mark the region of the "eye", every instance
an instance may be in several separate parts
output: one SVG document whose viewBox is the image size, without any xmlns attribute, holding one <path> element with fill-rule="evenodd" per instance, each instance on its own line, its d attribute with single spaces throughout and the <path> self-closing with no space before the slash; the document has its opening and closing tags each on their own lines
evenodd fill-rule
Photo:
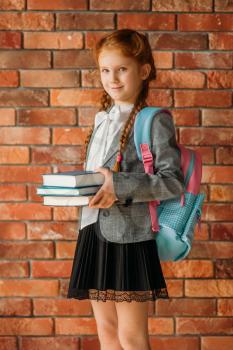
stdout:
<svg viewBox="0 0 233 350">
<path fill-rule="evenodd" d="M 101 71 L 102 73 L 106 73 L 110 71 L 106 68 L 102 68 Z"/>
<path fill-rule="evenodd" d="M 118 69 L 123 72 L 127 70 L 127 68 L 123 66 Z"/>
</svg>

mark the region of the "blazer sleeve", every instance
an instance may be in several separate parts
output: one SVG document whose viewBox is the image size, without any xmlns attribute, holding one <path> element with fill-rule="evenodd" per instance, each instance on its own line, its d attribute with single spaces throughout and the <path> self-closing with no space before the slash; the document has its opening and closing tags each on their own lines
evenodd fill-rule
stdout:
<svg viewBox="0 0 233 350">
<path fill-rule="evenodd" d="M 154 174 L 149 174 L 138 172 L 113 172 L 113 184 L 116 195 L 118 199 L 117 203 L 122 202 L 125 204 L 129 204 L 132 202 L 145 202 L 155 200 L 164 200 L 173 198 L 179 196 L 184 190 L 184 178 L 181 166 L 181 160 L 180 151 L 177 144 L 175 129 L 172 117 L 167 113 L 161 112 L 153 119 L 151 131 L 152 143 L 152 151 L 154 162 Z"/>
</svg>

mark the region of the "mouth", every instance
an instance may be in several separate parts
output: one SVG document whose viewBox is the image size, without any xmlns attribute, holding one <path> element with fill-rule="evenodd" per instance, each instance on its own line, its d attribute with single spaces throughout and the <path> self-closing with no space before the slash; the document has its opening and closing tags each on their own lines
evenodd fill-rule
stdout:
<svg viewBox="0 0 233 350">
<path fill-rule="evenodd" d="M 122 88 L 124 86 L 119 86 L 121 87 L 111 87 L 112 90 L 117 90 Z"/>
</svg>

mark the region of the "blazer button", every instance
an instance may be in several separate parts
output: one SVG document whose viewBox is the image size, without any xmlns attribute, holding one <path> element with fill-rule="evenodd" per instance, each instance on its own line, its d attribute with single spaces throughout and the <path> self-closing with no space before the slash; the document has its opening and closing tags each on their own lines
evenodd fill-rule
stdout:
<svg viewBox="0 0 233 350">
<path fill-rule="evenodd" d="M 108 217 L 110 215 L 109 210 L 104 210 L 103 212 L 103 216 Z"/>
</svg>

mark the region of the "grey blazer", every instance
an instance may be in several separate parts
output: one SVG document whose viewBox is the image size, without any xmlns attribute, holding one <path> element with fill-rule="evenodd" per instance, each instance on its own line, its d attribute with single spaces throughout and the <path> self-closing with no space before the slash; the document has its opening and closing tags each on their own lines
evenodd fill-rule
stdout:
<svg viewBox="0 0 233 350">
<path fill-rule="evenodd" d="M 117 243 L 128 243 L 144 241 L 153 239 L 155 234 L 151 228 L 151 221 L 148 202 L 155 199 L 164 200 L 180 196 L 184 189 L 184 179 L 181 167 L 180 151 L 177 145 L 174 125 L 173 120 L 169 114 L 163 112 L 158 114 L 153 120 L 151 133 L 152 141 L 152 153 L 154 157 L 154 168 L 155 174 L 149 175 L 145 173 L 143 164 L 138 158 L 134 141 L 134 129 L 131 130 L 126 148 L 123 154 L 123 158 L 120 172 L 113 172 L 113 182 L 115 193 L 119 201 L 114 203 L 110 208 L 104 208 L 99 210 L 98 224 L 99 232 L 106 240 Z M 118 149 L 121 129 L 112 142 L 110 148 L 105 157 L 103 167 L 107 167 L 112 168 L 115 162 Z M 91 143 L 95 133 L 94 131 L 87 150 L 88 155 Z"/>
</svg>

